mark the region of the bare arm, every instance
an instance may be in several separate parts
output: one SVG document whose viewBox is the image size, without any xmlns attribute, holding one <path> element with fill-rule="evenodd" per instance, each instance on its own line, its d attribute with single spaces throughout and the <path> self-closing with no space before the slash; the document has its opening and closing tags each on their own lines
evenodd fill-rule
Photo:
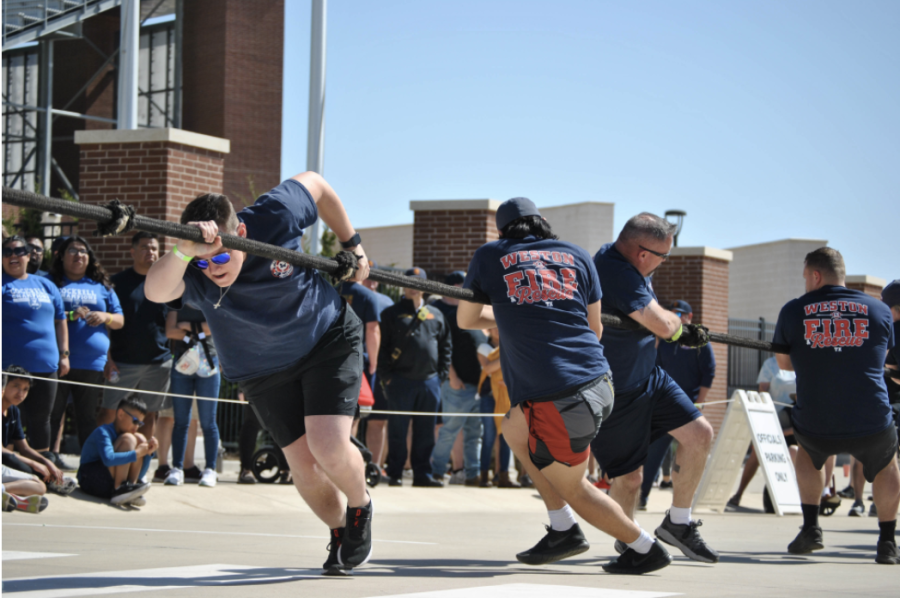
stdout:
<svg viewBox="0 0 900 598">
<path fill-rule="evenodd" d="M 698 397 L 696 403 L 701 404 L 706 402 L 706 398 L 711 388 L 702 386 L 699 388 Z"/>
<path fill-rule="evenodd" d="M 601 339 L 603 330 L 601 315 L 601 302 L 599 301 L 587 306 L 587 315 L 589 327 L 594 331 L 599 339 Z"/>
<path fill-rule="evenodd" d="M 176 311 L 170 311 L 166 317 L 166 324 L 165 329 L 166 337 L 173 340 L 184 341 L 188 338 L 189 335 L 187 330 L 185 330 L 178 326 L 178 320 L 177 322 L 178 312 Z"/>
<path fill-rule="evenodd" d="M 326 180 L 319 174 L 311 171 L 295 175 L 292 179 L 302 183 L 309 192 L 316 204 L 320 216 L 341 242 L 347 242 L 356 234 L 355 230 L 338 195 Z M 352 280 L 359 281 L 364 280 L 368 277 L 369 265 L 362 246 L 358 245 L 351 250 L 360 257 L 358 270 Z"/>
<path fill-rule="evenodd" d="M 777 353 L 776 356 L 776 360 L 780 369 L 787 371 L 794 371 L 793 365 L 789 355 L 785 354 Z"/>
<path fill-rule="evenodd" d="M 660 338 L 665 339 L 669 339 L 678 331 L 682 324 L 680 318 L 672 312 L 662 308 L 654 299 L 644 308 L 628 314 L 628 316 L 642 325 Z"/>
<path fill-rule="evenodd" d="M 62 356 L 64 352 L 68 352 L 69 348 L 68 331 L 67 320 L 54 320 L 58 347 L 60 354 L 58 376 L 64 376 L 69 372 L 70 366 L 70 361 L 68 356 L 64 357 Z"/>
<path fill-rule="evenodd" d="M 487 305 L 460 300 L 458 307 L 457 316 L 458 324 L 460 328 L 473 330 L 482 329 L 491 329 L 497 326 L 492 307 Z"/>
<path fill-rule="evenodd" d="M 381 331 L 379 322 L 373 321 L 366 323 L 366 348 L 369 358 L 369 373 L 373 374 L 377 371 L 378 355 L 380 350 L 381 338 Z"/>
</svg>

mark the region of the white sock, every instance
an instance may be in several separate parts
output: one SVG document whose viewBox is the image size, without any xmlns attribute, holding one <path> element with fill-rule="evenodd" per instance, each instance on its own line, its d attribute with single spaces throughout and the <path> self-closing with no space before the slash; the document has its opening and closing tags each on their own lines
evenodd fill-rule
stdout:
<svg viewBox="0 0 900 598">
<path fill-rule="evenodd" d="M 681 508 L 672 506 L 669 511 L 669 515 L 672 522 L 678 525 L 688 525 L 691 521 L 691 508 Z"/>
<path fill-rule="evenodd" d="M 654 542 L 653 538 L 648 534 L 645 530 L 641 529 L 641 533 L 638 539 L 626 545 L 640 554 L 647 554 L 650 550 Z"/>
<path fill-rule="evenodd" d="M 824 497 L 828 496 L 830 492 L 830 488 L 826 486 L 823 490 L 822 493 L 822 497 Z"/>
<path fill-rule="evenodd" d="M 568 505 L 567 505 L 561 509 L 548 511 L 551 529 L 558 531 L 565 531 L 571 529 L 577 522 L 574 517 L 574 513 Z"/>
</svg>

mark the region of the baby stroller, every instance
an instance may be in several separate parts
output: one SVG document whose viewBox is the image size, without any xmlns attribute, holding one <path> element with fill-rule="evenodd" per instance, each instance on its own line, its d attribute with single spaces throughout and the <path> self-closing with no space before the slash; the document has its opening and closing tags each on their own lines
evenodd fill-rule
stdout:
<svg viewBox="0 0 900 598">
<path fill-rule="evenodd" d="M 262 483 L 274 483 L 280 479 L 284 484 L 287 480 L 289 475 L 289 468 L 285 457 L 281 449 L 273 443 L 262 446 L 252 457 L 252 471 L 255 478 Z M 381 479 L 381 470 L 372 460 L 372 454 L 356 437 L 351 436 L 351 441 L 359 449 L 366 464 L 366 482 L 371 487 L 377 486 Z"/>
</svg>

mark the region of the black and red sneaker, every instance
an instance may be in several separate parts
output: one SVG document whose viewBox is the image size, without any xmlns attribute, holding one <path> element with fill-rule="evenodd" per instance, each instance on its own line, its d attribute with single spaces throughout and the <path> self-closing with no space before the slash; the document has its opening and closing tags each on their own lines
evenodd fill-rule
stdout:
<svg viewBox="0 0 900 598">
<path fill-rule="evenodd" d="M 373 510 L 373 503 L 370 496 L 369 504 L 363 507 L 347 507 L 346 525 L 338 554 L 339 563 L 347 569 L 359 566 L 367 562 L 371 556 L 372 549 L 371 530 L 371 522 Z"/>
<path fill-rule="evenodd" d="M 339 557 L 339 553 L 345 528 L 341 528 L 330 529 L 330 541 L 327 548 L 330 554 L 323 565 L 323 575 L 330 576 L 342 576 L 348 574 L 340 564 Z"/>
</svg>

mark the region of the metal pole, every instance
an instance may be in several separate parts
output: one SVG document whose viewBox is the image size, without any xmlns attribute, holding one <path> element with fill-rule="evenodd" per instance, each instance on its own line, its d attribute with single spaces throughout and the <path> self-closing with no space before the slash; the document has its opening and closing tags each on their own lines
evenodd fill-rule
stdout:
<svg viewBox="0 0 900 598">
<path fill-rule="evenodd" d="M 175 128 L 182 129 L 182 86 L 183 68 L 182 64 L 183 48 L 184 1 L 185 0 L 176 0 L 175 40 L 174 47 L 175 51 L 174 68 L 174 83 L 173 120 Z"/>
<path fill-rule="evenodd" d="M 117 129 L 138 129 L 138 92 L 140 5 L 139 0 L 123 0 L 121 5 L 120 30 L 120 43 L 118 77 L 118 90 Z"/>
<path fill-rule="evenodd" d="M 325 93 L 326 63 L 326 22 L 327 0 L 312 0 L 310 74 L 309 118 L 308 125 L 307 170 L 323 174 Z M 310 251 L 314 254 L 318 254 L 320 249 L 320 225 L 318 219 L 311 230 L 312 237 Z"/>
<path fill-rule="evenodd" d="M 53 75 L 54 61 L 53 57 L 54 47 L 53 39 L 40 41 L 39 90 L 39 107 L 43 109 L 39 117 L 41 123 L 39 139 L 39 171 L 41 193 L 49 196 L 51 192 L 52 160 L 52 133 Z"/>
</svg>

